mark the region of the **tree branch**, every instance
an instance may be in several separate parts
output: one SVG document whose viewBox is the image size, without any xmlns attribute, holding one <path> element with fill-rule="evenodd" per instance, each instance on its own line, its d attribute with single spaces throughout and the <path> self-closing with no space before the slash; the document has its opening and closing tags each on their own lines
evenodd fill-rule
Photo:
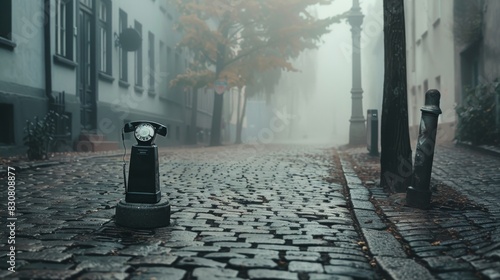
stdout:
<svg viewBox="0 0 500 280">
<path fill-rule="evenodd" d="M 241 59 L 258 51 L 267 47 L 271 46 L 271 43 L 270 45 L 268 40 L 265 44 L 258 46 L 255 47 L 247 51 L 242 54 L 240 54 L 228 60 L 223 63 L 223 68 L 224 68 L 233 63 Z"/>
</svg>

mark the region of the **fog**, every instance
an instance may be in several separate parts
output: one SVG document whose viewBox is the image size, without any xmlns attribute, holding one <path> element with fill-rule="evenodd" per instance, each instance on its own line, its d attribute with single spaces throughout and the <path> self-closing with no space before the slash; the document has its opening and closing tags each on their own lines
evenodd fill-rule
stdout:
<svg viewBox="0 0 500 280">
<path fill-rule="evenodd" d="M 292 122 L 287 123 L 286 130 L 276 134 L 276 140 L 283 141 L 303 141 L 336 145 L 348 144 L 348 140 L 351 111 L 352 63 L 352 46 L 351 27 L 346 20 L 331 26 L 331 32 L 323 36 L 323 40 L 318 49 L 305 51 L 293 64 L 302 71 L 298 73 L 284 72 L 271 102 L 273 112 L 285 111 L 291 115 Z M 360 2 L 362 12 L 365 16 L 363 21 L 361 39 L 361 59 L 363 98 L 363 114 L 366 119 L 366 109 L 379 109 L 380 113 L 383 81 L 383 17 L 381 0 L 366 0 Z M 352 4 L 352 0 L 338 0 L 329 6 L 322 6 L 316 10 L 319 18 L 339 14 L 350 9 Z"/>
</svg>

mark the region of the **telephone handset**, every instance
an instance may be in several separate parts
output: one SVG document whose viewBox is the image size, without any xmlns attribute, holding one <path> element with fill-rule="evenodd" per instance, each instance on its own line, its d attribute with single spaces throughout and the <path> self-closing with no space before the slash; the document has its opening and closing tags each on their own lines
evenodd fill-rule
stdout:
<svg viewBox="0 0 500 280">
<path fill-rule="evenodd" d="M 168 134 L 167 127 L 161 124 L 155 122 L 149 121 L 136 121 L 125 124 L 123 130 L 124 133 L 128 133 L 134 131 L 134 135 L 137 141 L 138 141 L 138 145 L 145 145 L 149 146 L 154 144 L 154 140 L 157 133 L 158 134 L 165 137 Z"/>
</svg>

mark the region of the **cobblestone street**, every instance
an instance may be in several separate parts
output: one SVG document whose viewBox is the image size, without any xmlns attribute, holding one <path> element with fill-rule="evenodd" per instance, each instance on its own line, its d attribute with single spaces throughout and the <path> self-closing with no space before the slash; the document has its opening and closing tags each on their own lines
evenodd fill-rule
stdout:
<svg viewBox="0 0 500 280">
<path fill-rule="evenodd" d="M 437 280 L 500 280 L 500 0 L 293 0 L 0 0 L 0 266 L 0 280 Z"/>
<path fill-rule="evenodd" d="M 19 279 L 166 279 L 170 280 L 207 279 L 298 279 L 500 279 L 499 263 L 499 197 L 498 193 L 500 158 L 449 145 L 437 147 L 433 177 L 436 182 L 446 183 L 473 201 L 462 208 L 435 205 L 429 211 L 405 207 L 400 195 L 390 195 L 374 184 L 378 176 L 366 177 L 366 167 L 378 165 L 378 158 L 368 156 L 364 147 L 340 152 L 330 147 L 290 145 L 235 145 L 212 148 L 169 148 L 160 150 L 160 176 L 163 196 L 169 197 L 172 207 L 170 227 L 147 230 L 128 229 L 115 225 L 113 218 L 118 201 L 124 197 L 121 153 L 111 153 L 68 156 L 40 162 L 20 162 L 12 165 L 16 168 L 15 274 L 9 271 L 9 229 L 0 232 L 0 278 Z M 7 216 L 7 190 L 3 187 L 0 193 L 3 206 L 0 210 L 3 221 Z"/>
<path fill-rule="evenodd" d="M 160 153 L 160 169 L 163 195 L 168 195 L 172 205 L 171 227 L 149 230 L 132 230 L 116 226 L 112 220 L 117 202 L 124 197 L 121 156 L 96 157 L 20 171 L 17 175 L 16 202 L 17 207 L 16 236 L 16 274 L 9 274 L 6 255 L 9 249 L 5 241 L 1 246 L 0 276 L 12 278 L 63 279 L 67 278 L 94 279 L 287 279 L 376 279 L 381 278 L 373 268 L 346 201 L 341 167 L 332 149 L 312 148 L 297 146 L 272 146 L 260 147 L 231 146 L 222 148 L 168 149 Z M 4 230 L 1 240 L 7 240 Z M 3 188 L 1 197 L 7 197 Z"/>
</svg>

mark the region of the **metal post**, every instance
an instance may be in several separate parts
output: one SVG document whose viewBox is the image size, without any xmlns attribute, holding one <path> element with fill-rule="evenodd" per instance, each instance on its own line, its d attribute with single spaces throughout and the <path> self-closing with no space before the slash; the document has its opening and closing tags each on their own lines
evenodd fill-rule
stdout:
<svg viewBox="0 0 500 280">
<path fill-rule="evenodd" d="M 496 128 L 498 133 L 500 134 L 500 85 L 496 87 L 495 88 L 495 92 L 496 112 Z"/>
<path fill-rule="evenodd" d="M 368 109 L 367 112 L 367 148 L 371 156 L 377 156 L 379 155 L 378 148 L 378 110 L 374 109 Z"/>
<path fill-rule="evenodd" d="M 362 145 L 366 138 L 365 124 L 365 120 L 363 115 L 362 100 L 363 91 L 361 83 L 361 48 L 360 43 L 361 31 L 361 27 L 364 15 L 363 15 L 359 4 L 359 0 L 353 0 L 353 5 L 348 16 L 348 21 L 351 25 L 352 41 L 352 87 L 351 91 L 352 105 L 349 132 L 349 144 L 354 145 Z"/>
<path fill-rule="evenodd" d="M 421 108 L 422 114 L 414 164 L 413 181 L 412 185 L 407 189 L 406 200 L 407 205 L 422 209 L 429 209 L 432 193 L 430 190 L 430 184 L 433 160 L 436 137 L 438 117 L 442 112 L 439 107 L 440 99 L 440 91 L 433 89 L 426 91 L 425 100 L 425 105 Z"/>
</svg>

